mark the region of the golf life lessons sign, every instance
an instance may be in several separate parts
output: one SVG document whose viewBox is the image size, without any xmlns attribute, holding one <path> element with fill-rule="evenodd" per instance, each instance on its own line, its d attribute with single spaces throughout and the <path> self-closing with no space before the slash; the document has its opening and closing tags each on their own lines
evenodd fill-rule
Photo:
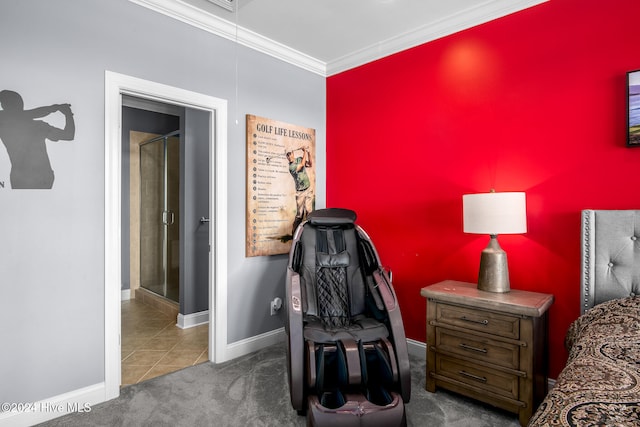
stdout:
<svg viewBox="0 0 640 427">
<path fill-rule="evenodd" d="M 315 156 L 316 130 L 252 115 L 246 115 L 247 168 L 246 211 L 246 256 L 258 256 L 288 253 L 295 229 L 315 207 Z"/>
</svg>

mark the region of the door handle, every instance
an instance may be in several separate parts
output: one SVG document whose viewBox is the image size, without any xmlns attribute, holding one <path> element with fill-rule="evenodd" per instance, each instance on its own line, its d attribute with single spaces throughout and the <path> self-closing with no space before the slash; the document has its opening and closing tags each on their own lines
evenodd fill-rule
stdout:
<svg viewBox="0 0 640 427">
<path fill-rule="evenodd" d="M 174 223 L 175 219 L 175 215 L 173 211 L 163 211 L 162 214 L 162 222 L 166 225 L 171 225 Z"/>
<path fill-rule="evenodd" d="M 199 220 L 201 224 L 208 223 L 210 222 L 210 219 L 203 216 Z"/>
</svg>

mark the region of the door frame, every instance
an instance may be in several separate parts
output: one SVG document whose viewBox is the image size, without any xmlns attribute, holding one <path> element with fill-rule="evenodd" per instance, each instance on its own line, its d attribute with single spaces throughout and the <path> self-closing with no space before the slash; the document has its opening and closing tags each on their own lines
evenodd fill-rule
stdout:
<svg viewBox="0 0 640 427">
<path fill-rule="evenodd" d="M 210 250 L 209 257 L 209 360 L 217 364 L 228 360 L 227 341 L 227 182 L 227 101 L 195 92 L 106 70 L 105 75 L 105 237 L 104 257 L 105 267 L 105 309 L 104 314 L 105 360 L 105 401 L 119 396 L 121 379 L 121 258 L 122 149 L 121 145 L 122 95 L 126 95 L 210 112 L 210 143 L 209 174 L 210 184 L 209 209 L 211 220 L 209 231 Z"/>
</svg>

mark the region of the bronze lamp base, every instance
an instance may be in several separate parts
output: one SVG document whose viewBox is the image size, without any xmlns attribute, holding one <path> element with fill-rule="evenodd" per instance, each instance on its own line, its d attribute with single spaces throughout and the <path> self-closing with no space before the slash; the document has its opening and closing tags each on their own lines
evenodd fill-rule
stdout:
<svg viewBox="0 0 640 427">
<path fill-rule="evenodd" d="M 481 256 L 478 280 L 478 289 L 484 291 L 499 293 L 505 293 L 510 291 L 510 287 L 507 260 L 507 254 L 500 246 L 497 239 L 497 235 L 491 235 L 490 240 L 486 248 L 482 251 Z"/>
</svg>

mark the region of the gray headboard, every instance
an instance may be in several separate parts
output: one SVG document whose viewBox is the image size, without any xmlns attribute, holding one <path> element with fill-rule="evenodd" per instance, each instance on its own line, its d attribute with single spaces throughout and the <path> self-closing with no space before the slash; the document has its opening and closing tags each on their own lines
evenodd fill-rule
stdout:
<svg viewBox="0 0 640 427">
<path fill-rule="evenodd" d="M 598 304 L 613 299 L 636 295 L 640 295 L 640 210 L 583 210 L 582 215 L 582 234 L 581 313 Z"/>
</svg>

